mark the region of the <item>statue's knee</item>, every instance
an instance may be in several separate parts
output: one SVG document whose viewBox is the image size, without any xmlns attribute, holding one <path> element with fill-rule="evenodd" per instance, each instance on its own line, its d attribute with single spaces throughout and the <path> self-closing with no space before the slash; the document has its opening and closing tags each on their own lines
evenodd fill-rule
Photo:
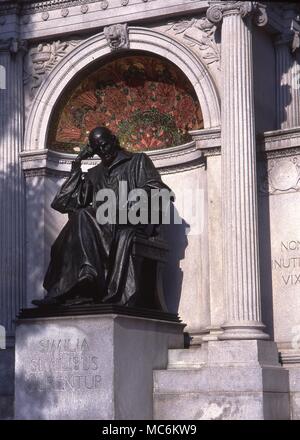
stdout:
<svg viewBox="0 0 300 440">
<path fill-rule="evenodd" d="M 77 210 L 73 212 L 70 218 L 70 220 L 76 221 L 84 219 L 91 215 L 91 213 L 89 209 L 91 207 L 86 207 L 88 208 L 82 208 Z"/>
<path fill-rule="evenodd" d="M 82 208 L 78 210 L 78 216 L 80 217 L 84 217 L 89 214 L 89 209 L 88 207 L 86 208 Z"/>
</svg>

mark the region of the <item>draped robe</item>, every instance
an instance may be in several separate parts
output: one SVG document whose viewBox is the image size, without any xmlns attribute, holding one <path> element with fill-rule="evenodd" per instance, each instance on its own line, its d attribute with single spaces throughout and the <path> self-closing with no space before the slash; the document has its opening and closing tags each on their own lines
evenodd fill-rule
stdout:
<svg viewBox="0 0 300 440">
<path fill-rule="evenodd" d="M 51 207 L 60 212 L 69 214 L 69 219 L 51 248 L 51 260 L 44 281 L 44 286 L 48 293 L 48 297 L 67 297 L 88 275 L 92 276 L 95 282 L 96 302 L 128 305 L 137 293 L 138 280 L 139 274 L 131 253 L 132 241 L 137 232 L 142 230 L 146 226 L 138 225 L 105 224 L 101 226 L 96 220 L 97 203 L 96 196 L 98 191 L 102 189 L 112 189 L 116 197 L 118 211 L 119 207 L 119 182 L 126 181 L 129 191 L 139 188 L 144 189 L 149 195 L 151 189 L 169 189 L 162 181 L 159 174 L 149 157 L 143 153 L 130 153 L 119 149 L 116 157 L 108 167 L 101 163 L 90 169 L 84 175 L 79 164 L 73 161 L 71 173 L 54 198 Z"/>
</svg>

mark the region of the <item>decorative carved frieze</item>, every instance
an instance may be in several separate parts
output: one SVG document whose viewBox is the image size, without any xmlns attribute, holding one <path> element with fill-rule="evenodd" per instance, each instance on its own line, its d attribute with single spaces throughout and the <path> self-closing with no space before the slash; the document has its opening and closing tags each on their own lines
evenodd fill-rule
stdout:
<svg viewBox="0 0 300 440">
<path fill-rule="evenodd" d="M 129 48 L 129 46 L 128 29 L 127 24 L 115 24 L 117 25 L 108 26 L 104 28 L 104 34 L 109 45 L 112 51 Z"/>
<path fill-rule="evenodd" d="M 201 53 L 201 57 L 208 65 L 216 63 L 219 70 L 220 69 L 219 65 L 220 57 L 220 51 L 219 46 L 216 41 L 216 26 L 212 23 L 204 16 L 199 18 L 186 19 L 176 22 L 170 22 L 166 31 L 180 38 L 181 36 L 186 45 L 192 47 L 196 47 L 200 49 Z"/>
<path fill-rule="evenodd" d="M 279 353 L 280 357 L 280 362 L 285 365 L 288 364 L 299 364 L 300 362 L 300 354 L 299 350 L 295 350 L 289 349 L 291 350 L 283 350 Z"/>
<path fill-rule="evenodd" d="M 72 6 L 83 5 L 87 3 L 95 3 L 100 0 L 56 0 L 36 1 L 32 1 L 21 4 L 19 2 L 6 2 L 7 4 L 0 6 L 0 10 L 6 10 L 13 7 L 14 3 L 17 5 L 19 3 L 19 11 L 26 13 L 35 13 L 39 12 L 52 10 L 57 9 L 63 9 L 69 7 L 67 6 Z"/>
<path fill-rule="evenodd" d="M 45 77 L 63 57 L 79 44 L 80 40 L 69 40 L 63 42 L 59 40 L 51 43 L 42 43 L 37 46 L 30 49 L 25 61 L 24 74 L 24 82 L 30 90 L 29 96 L 32 100 L 37 90 L 42 83 Z"/>
<path fill-rule="evenodd" d="M 54 170 L 46 168 L 39 168 L 37 169 L 25 170 L 24 172 L 25 178 L 44 177 L 49 177 L 62 178 L 67 179 L 68 176 L 69 178 L 70 172 L 64 171 Z"/>
</svg>

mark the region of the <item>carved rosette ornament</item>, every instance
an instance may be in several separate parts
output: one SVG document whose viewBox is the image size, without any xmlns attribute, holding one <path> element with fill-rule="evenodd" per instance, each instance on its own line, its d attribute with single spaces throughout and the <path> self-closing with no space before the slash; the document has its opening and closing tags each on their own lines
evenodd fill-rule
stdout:
<svg viewBox="0 0 300 440">
<path fill-rule="evenodd" d="M 280 194 L 283 192 L 292 192 L 300 190 L 300 161 L 298 156 L 294 156 L 292 157 L 282 157 L 274 159 L 269 162 L 269 166 L 267 172 L 263 171 L 260 173 L 261 175 L 260 192 L 268 194 Z"/>
<path fill-rule="evenodd" d="M 129 48 L 129 46 L 128 29 L 127 24 L 118 24 L 110 26 L 104 28 L 104 34 L 107 41 L 112 51 Z"/>
<path fill-rule="evenodd" d="M 46 12 L 43 12 L 41 16 L 44 21 L 47 21 L 49 19 L 49 15 L 50 16 L 48 11 L 44 11 Z"/>
<path fill-rule="evenodd" d="M 67 8 L 63 8 L 61 11 L 61 16 L 63 17 L 67 17 L 69 13 L 69 9 Z"/>
<path fill-rule="evenodd" d="M 88 5 L 84 5 L 86 4 L 82 5 L 80 9 L 81 9 L 81 13 L 84 14 L 86 14 L 87 13 L 89 9 Z"/>
</svg>

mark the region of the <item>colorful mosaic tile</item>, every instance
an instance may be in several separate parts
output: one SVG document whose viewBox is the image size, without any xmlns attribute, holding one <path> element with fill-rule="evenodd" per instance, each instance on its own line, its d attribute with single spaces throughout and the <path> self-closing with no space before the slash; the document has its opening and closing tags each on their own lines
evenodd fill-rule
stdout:
<svg viewBox="0 0 300 440">
<path fill-rule="evenodd" d="M 89 74 L 64 95 L 55 111 L 52 119 L 53 123 L 48 140 L 48 147 L 52 149 L 72 153 L 86 144 L 88 133 L 96 126 L 106 126 L 118 135 L 122 147 L 132 151 L 160 149 L 182 144 L 190 140 L 189 130 L 203 128 L 203 120 L 200 107 L 192 85 L 178 68 L 171 63 L 160 58 L 148 55 L 132 55 L 116 59 L 106 64 Z"/>
</svg>

